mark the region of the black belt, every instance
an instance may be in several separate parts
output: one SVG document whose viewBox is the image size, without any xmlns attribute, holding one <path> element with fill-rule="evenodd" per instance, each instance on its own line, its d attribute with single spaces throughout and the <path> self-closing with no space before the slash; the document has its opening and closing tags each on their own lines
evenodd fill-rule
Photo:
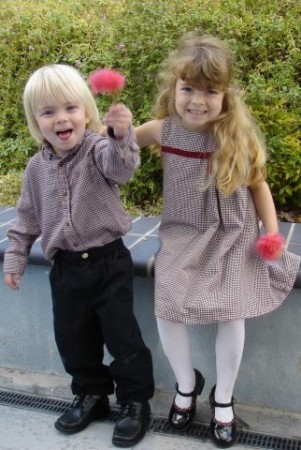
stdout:
<svg viewBox="0 0 301 450">
<path fill-rule="evenodd" d="M 56 253 L 54 257 L 54 261 L 77 262 L 96 260 L 103 256 L 110 254 L 115 251 L 119 249 L 123 249 L 124 245 L 122 239 L 120 238 L 107 244 L 103 246 L 99 247 L 90 248 L 85 250 L 79 251 L 60 250 Z"/>
</svg>

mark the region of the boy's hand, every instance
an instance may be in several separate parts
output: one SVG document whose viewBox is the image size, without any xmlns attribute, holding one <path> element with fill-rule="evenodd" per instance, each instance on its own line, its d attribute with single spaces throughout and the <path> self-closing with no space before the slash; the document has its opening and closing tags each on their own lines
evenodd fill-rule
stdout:
<svg viewBox="0 0 301 450">
<path fill-rule="evenodd" d="M 130 110 L 126 106 L 122 104 L 113 104 L 103 118 L 102 120 L 103 124 L 109 128 L 113 128 L 114 132 L 116 138 L 122 138 L 126 136 L 129 132 L 129 128 L 132 122 L 132 114 Z"/>
<path fill-rule="evenodd" d="M 11 288 L 11 289 L 18 290 L 19 288 L 19 284 L 21 279 L 21 275 L 17 274 L 8 273 L 4 273 L 4 278 L 5 284 Z"/>
</svg>

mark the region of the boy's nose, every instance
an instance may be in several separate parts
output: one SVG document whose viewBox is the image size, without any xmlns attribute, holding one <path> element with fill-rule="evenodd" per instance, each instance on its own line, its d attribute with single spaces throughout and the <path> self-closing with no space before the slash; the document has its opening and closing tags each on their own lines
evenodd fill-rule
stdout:
<svg viewBox="0 0 301 450">
<path fill-rule="evenodd" d="M 56 122 L 63 122 L 67 121 L 67 117 L 65 112 L 63 111 L 58 111 L 56 115 Z"/>
</svg>

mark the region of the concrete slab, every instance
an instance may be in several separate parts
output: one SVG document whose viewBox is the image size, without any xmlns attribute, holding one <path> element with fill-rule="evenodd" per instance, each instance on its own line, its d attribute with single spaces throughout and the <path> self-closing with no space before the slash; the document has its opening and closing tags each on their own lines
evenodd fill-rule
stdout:
<svg viewBox="0 0 301 450">
<path fill-rule="evenodd" d="M 67 436 L 60 433 L 54 428 L 53 424 L 56 417 L 49 415 L 26 410 L 0 406 L 0 429 L 6 431 L 1 433 L 0 450 L 107 450 L 116 448 L 111 442 L 114 425 L 107 422 L 99 423 L 95 422 L 89 425 L 87 429 L 75 435 Z M 137 450 L 200 450 L 200 442 L 196 440 L 174 437 L 165 436 L 152 433 L 147 433 L 144 439 L 134 447 Z M 201 443 L 203 450 L 210 450 L 216 448 L 209 442 Z"/>
</svg>

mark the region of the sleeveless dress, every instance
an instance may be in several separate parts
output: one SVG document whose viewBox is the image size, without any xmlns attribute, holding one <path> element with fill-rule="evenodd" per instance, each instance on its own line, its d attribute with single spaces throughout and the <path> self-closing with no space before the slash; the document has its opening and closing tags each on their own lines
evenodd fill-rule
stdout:
<svg viewBox="0 0 301 450">
<path fill-rule="evenodd" d="M 164 198 L 160 234 L 161 246 L 155 260 L 155 316 L 168 320 L 190 324 L 207 324 L 241 318 L 250 318 L 270 312 L 280 306 L 292 288 L 300 265 L 300 259 L 297 255 L 287 252 L 277 261 L 264 261 L 259 257 L 254 248 L 259 235 L 258 219 L 250 190 L 246 187 L 241 187 L 229 198 L 218 192 L 213 181 L 206 190 L 204 184 L 208 178 L 209 160 L 215 146 L 213 137 L 209 131 L 187 131 L 182 125 L 180 118 L 175 116 L 164 119 L 162 135 L 162 152 L 164 172 L 163 179 L 163 190 Z"/>
</svg>

